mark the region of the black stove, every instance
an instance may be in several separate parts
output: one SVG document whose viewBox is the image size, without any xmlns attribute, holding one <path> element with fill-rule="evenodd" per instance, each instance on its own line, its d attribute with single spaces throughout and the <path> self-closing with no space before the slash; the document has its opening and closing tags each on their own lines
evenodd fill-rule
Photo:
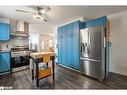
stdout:
<svg viewBox="0 0 127 95">
<path fill-rule="evenodd" d="M 24 66 L 29 65 L 30 52 L 32 52 L 28 49 L 30 48 L 22 47 L 14 47 L 16 48 L 11 48 L 11 67 L 14 68 L 20 67 Z"/>
</svg>

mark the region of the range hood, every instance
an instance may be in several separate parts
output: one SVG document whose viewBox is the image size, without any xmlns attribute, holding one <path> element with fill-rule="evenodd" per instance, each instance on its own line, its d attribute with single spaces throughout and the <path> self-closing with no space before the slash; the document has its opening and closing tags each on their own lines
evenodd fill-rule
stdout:
<svg viewBox="0 0 127 95">
<path fill-rule="evenodd" d="M 16 26 L 15 24 L 16 31 L 15 32 L 11 32 L 11 35 L 14 36 L 21 36 L 26 37 L 30 35 L 28 35 L 29 29 L 29 24 L 23 21 L 16 21 Z"/>
<path fill-rule="evenodd" d="M 24 30 L 24 23 L 26 22 L 22 21 L 18 21 L 16 22 L 17 24 L 17 32 L 22 32 L 23 34 Z"/>
</svg>

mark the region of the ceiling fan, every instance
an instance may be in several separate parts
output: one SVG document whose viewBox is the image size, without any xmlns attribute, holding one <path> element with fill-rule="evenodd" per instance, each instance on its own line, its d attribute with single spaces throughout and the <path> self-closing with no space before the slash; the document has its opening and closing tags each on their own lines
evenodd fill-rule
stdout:
<svg viewBox="0 0 127 95">
<path fill-rule="evenodd" d="M 40 21 L 42 20 L 46 22 L 47 22 L 47 18 L 46 13 L 52 9 L 48 6 L 45 6 L 41 7 L 32 7 L 35 8 L 35 12 L 34 12 L 23 10 L 16 9 L 15 11 L 22 12 L 26 13 L 33 14 L 33 18 Z"/>
</svg>

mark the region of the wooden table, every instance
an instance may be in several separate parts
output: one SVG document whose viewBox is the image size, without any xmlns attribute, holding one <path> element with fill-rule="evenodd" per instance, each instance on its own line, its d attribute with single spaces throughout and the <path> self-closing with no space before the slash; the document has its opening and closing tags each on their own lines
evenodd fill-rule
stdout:
<svg viewBox="0 0 127 95">
<path fill-rule="evenodd" d="M 39 86 L 39 80 L 43 78 L 39 78 L 39 65 L 37 65 L 41 62 L 43 62 L 47 63 L 48 66 L 49 61 L 52 61 L 52 69 L 53 83 L 54 84 L 55 73 L 54 72 L 55 64 L 54 63 L 55 57 L 55 53 L 53 52 L 36 52 L 34 53 L 30 53 L 30 58 L 31 56 L 30 60 L 33 62 L 29 62 L 33 64 L 31 64 L 32 74 L 32 79 L 33 81 L 35 77 L 36 81 L 36 84 L 38 88 Z M 34 70 L 35 68 L 35 72 Z M 46 77 L 48 77 L 47 75 Z"/>
</svg>

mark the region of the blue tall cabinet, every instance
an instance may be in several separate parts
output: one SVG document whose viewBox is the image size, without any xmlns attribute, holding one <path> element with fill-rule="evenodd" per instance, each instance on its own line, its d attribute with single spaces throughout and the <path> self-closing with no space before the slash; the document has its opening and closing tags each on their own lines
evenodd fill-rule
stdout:
<svg viewBox="0 0 127 95">
<path fill-rule="evenodd" d="M 84 28 L 86 28 L 100 25 L 105 29 L 106 28 L 107 18 L 108 17 L 105 16 L 98 18 L 86 21 L 85 23 L 84 21 Z"/>
<path fill-rule="evenodd" d="M 71 68 L 77 69 L 78 70 L 80 65 L 79 62 L 80 62 L 79 60 L 80 54 L 79 50 L 80 52 L 79 45 L 80 47 L 79 40 L 79 32 L 82 27 L 83 27 L 83 23 L 80 21 L 76 21 L 62 26 L 60 28 L 59 26 L 57 31 L 58 37 L 58 63 L 62 65 L 67 66 Z"/>
</svg>

